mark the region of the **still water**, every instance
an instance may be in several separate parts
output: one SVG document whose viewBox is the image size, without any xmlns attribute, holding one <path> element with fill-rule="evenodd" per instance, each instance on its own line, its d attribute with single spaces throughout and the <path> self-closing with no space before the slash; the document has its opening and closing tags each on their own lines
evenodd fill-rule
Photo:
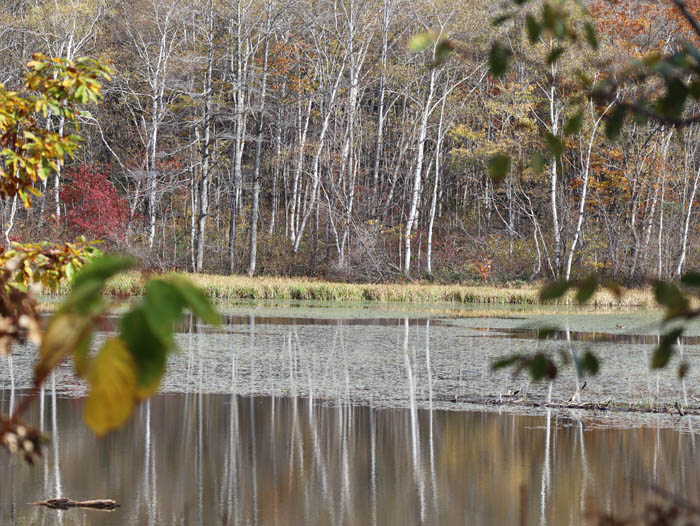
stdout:
<svg viewBox="0 0 700 526">
<path fill-rule="evenodd" d="M 57 424 L 44 464 L 31 468 L 0 457 L 0 471 L 5 474 L 0 499 L 1 524 L 128 525 L 171 524 L 387 525 L 518 524 L 521 512 L 527 519 L 524 524 L 582 524 L 582 514 L 588 509 L 627 511 L 642 507 L 649 482 L 686 495 L 700 495 L 699 445 L 695 435 L 662 428 L 588 429 L 586 415 L 523 416 L 482 412 L 420 411 L 343 406 L 309 405 L 309 400 L 229 395 L 165 394 L 142 406 L 129 426 L 99 442 L 86 432 L 81 420 L 80 401 L 60 398 L 47 400 L 47 421 Z M 75 510 L 59 512 L 31 507 L 27 503 L 55 495 L 65 495 L 75 499 L 114 498 L 122 505 L 115 513 Z"/>
<path fill-rule="evenodd" d="M 557 322 L 565 328 L 556 341 L 544 342 L 528 339 L 524 326 L 553 320 L 475 319 L 435 318 L 399 315 L 323 315 L 315 312 L 268 309 L 263 311 L 240 307 L 221 328 L 200 327 L 187 320 L 177 338 L 182 351 L 172 358 L 161 394 L 139 407 L 127 427 L 98 441 L 85 428 L 81 418 L 83 385 L 62 366 L 25 417 L 53 437 L 41 464 L 31 468 L 0 452 L 0 525 L 50 524 L 77 525 L 299 525 L 588 524 L 586 515 L 596 511 L 625 515 L 642 509 L 654 485 L 696 502 L 700 496 L 699 419 L 670 414 L 633 414 L 610 411 L 557 410 L 517 406 L 495 407 L 474 403 L 518 390 L 528 401 L 566 401 L 578 389 L 582 401 L 599 402 L 606 399 L 639 407 L 657 407 L 677 401 L 688 407 L 698 407 L 698 370 L 682 383 L 671 373 L 649 373 L 647 363 L 655 339 L 644 316 L 624 321 L 645 337 L 611 340 L 601 335 L 616 333 L 609 319 L 568 315 Z M 574 355 L 589 347 L 591 339 L 604 359 L 605 369 L 581 391 L 582 380 L 568 370 L 552 385 L 539 385 L 488 369 L 492 359 L 511 352 L 538 349 Z M 20 348 L 11 359 L 0 362 L 0 411 L 7 412 L 18 403 L 30 384 L 34 350 Z M 75 510 L 60 512 L 29 506 L 30 502 L 61 496 L 76 499 L 115 498 L 122 506 L 115 512 Z M 684 357 L 692 362 L 700 350 L 690 339 L 683 344 Z M 595 330 L 595 338 L 581 336 Z"/>
</svg>

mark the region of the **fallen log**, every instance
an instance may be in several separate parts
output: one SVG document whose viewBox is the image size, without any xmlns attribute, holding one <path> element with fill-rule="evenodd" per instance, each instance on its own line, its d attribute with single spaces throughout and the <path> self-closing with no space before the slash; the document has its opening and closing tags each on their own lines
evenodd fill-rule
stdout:
<svg viewBox="0 0 700 526">
<path fill-rule="evenodd" d="M 113 511 L 120 506 L 113 499 L 104 499 L 81 501 L 74 501 L 68 498 L 56 498 L 32 503 L 33 505 L 46 507 L 51 509 L 62 510 L 66 510 L 74 508 L 89 509 L 107 511 Z"/>
</svg>

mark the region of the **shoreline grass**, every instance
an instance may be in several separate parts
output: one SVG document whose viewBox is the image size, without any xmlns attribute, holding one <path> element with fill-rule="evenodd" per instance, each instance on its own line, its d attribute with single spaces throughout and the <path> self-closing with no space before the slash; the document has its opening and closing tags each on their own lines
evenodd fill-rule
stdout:
<svg viewBox="0 0 700 526">
<path fill-rule="evenodd" d="M 442 285 L 423 283 L 360 284 L 334 282 L 305 278 L 228 276 L 186 273 L 176 273 L 189 279 L 210 297 L 217 300 L 302 300 L 393 303 L 445 303 L 471 305 L 530 305 L 577 306 L 573 292 L 555 301 L 541 302 L 539 298 L 539 284 L 530 284 L 520 287 L 489 285 Z M 621 301 L 607 290 L 598 291 L 586 305 L 590 308 L 632 307 L 639 308 L 656 308 L 653 291 L 649 289 L 625 289 Z M 146 278 L 155 276 L 138 272 L 131 272 L 119 276 L 109 281 L 106 288 L 107 294 L 119 297 L 139 296 L 144 293 Z"/>
</svg>

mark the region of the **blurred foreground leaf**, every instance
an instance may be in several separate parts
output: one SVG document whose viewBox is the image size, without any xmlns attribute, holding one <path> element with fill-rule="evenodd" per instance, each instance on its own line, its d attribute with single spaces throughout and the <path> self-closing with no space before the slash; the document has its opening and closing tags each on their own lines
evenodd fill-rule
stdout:
<svg viewBox="0 0 700 526">
<path fill-rule="evenodd" d="M 511 51 L 500 42 L 495 42 L 492 46 L 490 51 L 488 60 L 491 73 L 498 78 L 504 76 L 509 64 L 512 55 Z"/>
<path fill-rule="evenodd" d="M 136 396 L 137 384 L 137 368 L 132 356 L 122 339 L 114 338 L 106 342 L 92 364 L 88 377 L 90 391 L 84 406 L 84 419 L 89 428 L 98 436 L 102 436 L 109 431 L 121 427 L 130 416 L 133 409 Z"/>
<path fill-rule="evenodd" d="M 663 335 L 663 336 L 659 344 L 654 351 L 652 355 L 651 368 L 656 369 L 663 368 L 667 366 L 675 350 L 675 346 L 678 340 L 685 330 L 682 328 L 677 328 Z"/>
<path fill-rule="evenodd" d="M 508 174 L 511 167 L 511 157 L 502 153 L 498 153 L 491 157 L 488 162 L 488 169 L 489 175 L 494 182 L 501 182 Z"/>
<path fill-rule="evenodd" d="M 585 351 L 583 355 L 580 360 L 581 373 L 587 373 L 591 375 L 597 375 L 599 371 L 600 366 L 598 358 L 590 351 Z"/>
<path fill-rule="evenodd" d="M 560 298 L 565 294 L 570 287 L 570 283 L 566 280 L 562 279 L 548 284 L 541 288 L 539 296 L 541 301 L 548 301 Z"/>
<path fill-rule="evenodd" d="M 578 288 L 576 299 L 578 303 L 583 304 L 589 301 L 595 293 L 598 287 L 598 278 L 594 275 L 592 275 L 587 278 L 578 284 L 577 288 Z"/>
<path fill-rule="evenodd" d="M 93 325 L 91 319 L 84 316 L 73 314 L 57 313 L 50 321 L 43 337 L 41 346 L 39 350 L 39 359 L 35 366 L 35 382 L 40 385 L 45 379 L 61 361 L 72 353 L 91 334 Z"/>
</svg>

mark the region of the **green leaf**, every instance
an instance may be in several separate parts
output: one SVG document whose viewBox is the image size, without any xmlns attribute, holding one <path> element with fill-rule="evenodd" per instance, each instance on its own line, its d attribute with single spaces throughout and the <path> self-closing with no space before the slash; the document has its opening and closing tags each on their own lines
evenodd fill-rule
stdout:
<svg viewBox="0 0 700 526">
<path fill-rule="evenodd" d="M 88 376 L 90 391 L 84 406 L 84 419 L 89 428 L 98 436 L 102 436 L 106 433 L 122 426 L 131 415 L 136 397 L 137 383 L 137 370 L 131 354 L 122 340 L 115 338 L 106 341 L 93 363 Z"/>
<path fill-rule="evenodd" d="M 649 115 L 637 108 L 632 109 L 632 118 L 634 123 L 640 126 L 646 126 L 649 121 Z M 646 104 L 642 106 L 647 106 Z"/>
<path fill-rule="evenodd" d="M 661 113 L 669 117 L 678 118 L 682 113 L 687 97 L 689 93 L 688 89 L 682 80 L 674 77 L 667 81 L 667 94 L 660 100 L 659 107 Z"/>
<path fill-rule="evenodd" d="M 76 375 L 82 378 L 86 375 L 89 369 L 90 362 L 89 353 L 92 341 L 94 330 L 94 325 L 78 344 L 73 351 L 73 362 Z"/>
<path fill-rule="evenodd" d="M 125 315 L 122 319 L 120 325 L 120 336 L 126 343 L 138 367 L 138 384 L 141 389 L 151 390 L 153 386 L 158 384 L 164 373 L 169 349 L 152 330 L 149 323 L 143 306 L 138 306 Z"/>
<path fill-rule="evenodd" d="M 542 31 L 542 27 L 540 23 L 536 19 L 533 15 L 529 14 L 526 17 L 526 28 L 528 36 L 529 42 L 534 45 L 539 39 L 541 35 Z"/>
<path fill-rule="evenodd" d="M 684 330 L 683 328 L 677 328 L 663 335 L 661 341 L 653 353 L 652 357 L 651 368 L 654 369 L 664 368 L 668 364 L 675 349 L 675 345 L 679 337 L 683 334 Z"/>
<path fill-rule="evenodd" d="M 113 276 L 121 272 L 128 270 L 136 265 L 136 260 L 130 257 L 116 256 L 105 256 L 94 260 L 87 264 L 80 273 L 78 273 L 73 282 L 73 288 L 78 287 L 84 282 L 91 280 L 98 280 L 104 283 Z"/>
<path fill-rule="evenodd" d="M 593 85 L 593 81 L 590 76 L 586 75 L 583 71 L 577 71 L 574 75 L 576 78 L 586 90 L 591 90 Z"/>
<path fill-rule="evenodd" d="M 489 175 L 494 182 L 501 182 L 508 174 L 511 167 L 511 158 L 507 154 L 501 153 L 497 153 L 490 158 L 488 162 L 488 169 Z"/>
<path fill-rule="evenodd" d="M 689 301 L 676 286 L 668 282 L 660 281 L 655 284 L 654 288 L 655 298 L 659 304 L 667 308 L 667 313 L 666 320 L 670 319 L 686 312 L 689 307 Z"/>
<path fill-rule="evenodd" d="M 552 30 L 554 26 L 556 18 L 558 16 L 552 6 L 548 3 L 544 3 L 542 7 L 542 15 L 543 25 L 548 29 Z"/>
<path fill-rule="evenodd" d="M 511 356 L 499 359 L 493 362 L 491 366 L 491 370 L 497 370 L 509 367 L 519 362 L 522 358 L 520 354 L 516 354 Z"/>
<path fill-rule="evenodd" d="M 597 33 L 592 23 L 590 22 L 584 22 L 584 30 L 586 39 L 591 47 L 596 51 L 599 47 L 599 42 L 597 37 Z"/>
<path fill-rule="evenodd" d="M 611 292 L 619 302 L 622 298 L 624 293 L 622 286 L 618 282 L 614 280 L 609 279 L 602 282 L 602 286 Z"/>
<path fill-rule="evenodd" d="M 549 132 L 545 132 L 545 139 L 547 143 L 549 150 L 555 158 L 560 158 L 563 153 L 564 149 L 563 143 L 560 138 L 556 136 Z"/>
<path fill-rule="evenodd" d="M 688 85 L 689 94 L 696 99 L 700 99 L 700 79 L 697 79 L 693 81 Z"/>
<path fill-rule="evenodd" d="M 452 42 L 446 39 L 442 39 L 437 45 L 435 49 L 435 59 L 433 65 L 436 66 L 442 64 L 447 61 L 447 60 L 454 49 Z"/>
<path fill-rule="evenodd" d="M 176 287 L 169 282 L 158 280 L 151 280 L 147 286 L 143 304 L 145 316 L 152 332 L 168 350 L 172 344 L 173 325 L 178 322 L 182 314 L 183 306 L 183 300 Z"/>
<path fill-rule="evenodd" d="M 580 361 L 580 365 L 582 372 L 587 373 L 591 375 L 597 375 L 599 371 L 600 366 L 598 358 L 590 351 L 585 351 Z"/>
<path fill-rule="evenodd" d="M 215 325 L 219 324 L 220 320 L 218 315 L 208 298 L 200 289 L 195 286 L 187 279 L 180 276 L 171 276 L 166 280 L 174 286 L 180 295 L 185 306 L 189 308 L 194 314 L 208 323 Z"/>
<path fill-rule="evenodd" d="M 537 329 L 537 335 L 536 335 L 538 340 L 545 340 L 551 337 L 553 338 L 557 331 L 556 327 L 541 327 Z"/>
<path fill-rule="evenodd" d="M 535 173 L 539 174 L 543 172 L 545 168 L 547 162 L 547 158 L 540 152 L 536 152 L 532 154 L 530 163 L 532 168 Z"/>
<path fill-rule="evenodd" d="M 686 51 L 695 61 L 696 65 L 700 65 L 700 50 L 691 43 L 686 41 L 682 43 L 683 47 Z"/>
<path fill-rule="evenodd" d="M 489 69 L 494 76 L 498 78 L 502 77 L 506 72 L 512 53 L 505 45 L 497 41 L 492 46 L 489 55 Z"/>
<path fill-rule="evenodd" d="M 497 27 L 501 25 L 505 22 L 513 18 L 513 14 L 511 14 L 505 13 L 507 14 L 500 15 L 497 17 L 492 21 L 492 26 Z"/>
<path fill-rule="evenodd" d="M 567 280 L 563 279 L 548 284 L 543 287 L 540 291 L 540 301 L 547 301 L 559 298 L 563 296 L 567 291 L 571 285 Z"/>
<path fill-rule="evenodd" d="M 617 106 L 606 120 L 606 130 L 605 128 L 606 135 L 609 140 L 614 142 L 620 135 L 627 112 L 626 108 L 621 106 Z"/>
<path fill-rule="evenodd" d="M 83 314 L 91 313 L 95 314 L 101 311 L 104 305 L 102 293 L 104 286 L 104 281 L 96 279 L 90 279 L 88 280 L 81 280 L 77 286 L 74 285 L 70 294 L 61 305 L 58 311 L 60 313 L 67 313 L 71 312 Z"/>
<path fill-rule="evenodd" d="M 424 50 L 430 46 L 434 44 L 435 40 L 434 35 L 430 32 L 422 32 L 415 35 L 409 40 L 408 47 L 411 51 L 416 52 L 420 52 Z"/>
<path fill-rule="evenodd" d="M 569 118 L 566 123 L 564 127 L 564 134 L 567 136 L 575 135 L 581 130 L 583 117 L 583 111 L 581 110 Z"/>
<path fill-rule="evenodd" d="M 550 65 L 554 63 L 559 60 L 559 59 L 565 51 L 565 47 L 558 46 L 550 51 L 547 55 L 546 60 L 546 64 Z"/>
<path fill-rule="evenodd" d="M 546 378 L 552 380 L 557 376 L 558 371 L 556 366 L 552 360 L 542 353 L 537 353 L 532 358 L 528 366 L 527 367 L 533 380 L 537 382 Z"/>
<path fill-rule="evenodd" d="M 577 303 L 583 304 L 590 300 L 595 293 L 598 287 L 598 278 L 594 275 L 592 275 L 587 278 L 578 284 L 578 291 L 576 297 Z"/>
<path fill-rule="evenodd" d="M 65 276 L 67 280 L 72 281 L 75 275 L 75 271 L 76 271 L 74 264 L 70 262 L 65 265 L 64 270 Z"/>
<path fill-rule="evenodd" d="M 684 285 L 692 287 L 700 287 L 700 272 L 692 271 L 686 273 L 682 276 L 681 281 Z"/>
<path fill-rule="evenodd" d="M 555 37 L 559 40 L 563 40 L 567 35 L 571 37 L 575 42 L 576 37 L 575 33 L 567 28 L 564 18 L 560 15 L 558 15 L 554 22 L 553 26 L 552 31 Z"/>
</svg>

